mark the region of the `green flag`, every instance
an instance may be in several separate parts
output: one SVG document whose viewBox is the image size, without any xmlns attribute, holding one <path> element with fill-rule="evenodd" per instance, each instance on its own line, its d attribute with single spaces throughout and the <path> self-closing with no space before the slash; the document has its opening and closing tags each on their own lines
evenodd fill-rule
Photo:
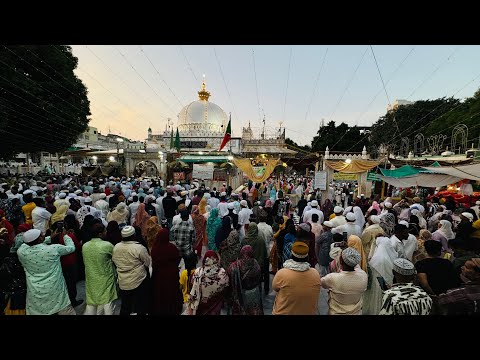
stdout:
<svg viewBox="0 0 480 360">
<path fill-rule="evenodd" d="M 180 138 L 179 134 L 178 127 L 177 128 L 175 140 L 175 144 L 174 146 L 179 153 L 180 151 L 181 146 L 180 143 Z"/>
<path fill-rule="evenodd" d="M 221 151 L 231 138 L 231 114 L 230 117 L 225 134 L 219 149 L 218 151 Z"/>
<path fill-rule="evenodd" d="M 174 144 L 173 131 L 173 127 L 171 131 L 170 144 L 170 149 L 173 149 L 174 148 Z"/>
</svg>

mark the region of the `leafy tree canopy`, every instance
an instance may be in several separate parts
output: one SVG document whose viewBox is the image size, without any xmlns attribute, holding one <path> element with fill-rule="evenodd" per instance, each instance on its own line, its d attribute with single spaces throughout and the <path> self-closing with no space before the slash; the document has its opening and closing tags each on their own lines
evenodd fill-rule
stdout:
<svg viewBox="0 0 480 360">
<path fill-rule="evenodd" d="M 0 144 L 0 157 L 9 158 L 20 152 L 61 152 L 73 144 L 81 133 L 87 129 L 89 121 L 90 110 L 86 87 L 74 73 L 78 59 L 72 55 L 71 47 L 63 45 L 16 45 L 8 46 L 0 45 L 0 133 L 2 140 Z"/>
</svg>

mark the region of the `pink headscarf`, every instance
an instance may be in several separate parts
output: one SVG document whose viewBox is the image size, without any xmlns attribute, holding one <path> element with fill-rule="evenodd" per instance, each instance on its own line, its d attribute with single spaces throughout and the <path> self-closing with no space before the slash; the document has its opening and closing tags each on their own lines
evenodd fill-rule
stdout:
<svg viewBox="0 0 480 360">
<path fill-rule="evenodd" d="M 376 209 L 377 210 L 377 214 L 380 214 L 381 210 L 379 205 L 377 201 L 373 201 L 373 202 L 369 209 L 368 210 L 369 213 L 372 209 Z"/>
</svg>

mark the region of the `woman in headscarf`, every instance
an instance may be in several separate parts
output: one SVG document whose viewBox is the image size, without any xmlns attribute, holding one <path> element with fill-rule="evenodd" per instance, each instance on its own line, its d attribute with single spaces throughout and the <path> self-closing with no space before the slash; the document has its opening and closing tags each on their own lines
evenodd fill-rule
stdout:
<svg viewBox="0 0 480 360">
<path fill-rule="evenodd" d="M 378 215 L 382 212 L 381 211 L 380 207 L 377 201 L 373 201 L 371 206 L 368 209 L 366 215 L 366 219 L 371 213 L 371 211 L 375 209 L 377 211 L 377 215 Z"/>
<path fill-rule="evenodd" d="M 416 237 L 419 235 L 420 227 L 419 223 L 419 219 L 417 216 L 413 215 L 411 215 L 408 224 L 409 222 L 408 232 L 411 234 L 415 235 Z"/>
<path fill-rule="evenodd" d="M 147 222 L 150 217 L 146 211 L 145 208 L 145 204 L 141 203 L 138 208 L 135 216 L 135 220 L 133 226 L 137 226 L 141 229 L 141 233 L 144 238 L 146 237 L 147 233 Z"/>
<path fill-rule="evenodd" d="M 367 260 L 362 244 L 360 237 L 359 237 L 355 235 L 350 235 L 347 242 L 348 247 L 354 248 L 361 256 L 361 259 L 359 264 L 362 270 L 366 272 L 367 274 Z"/>
<path fill-rule="evenodd" d="M 263 306 L 260 286 L 262 278 L 262 272 L 260 266 L 254 256 L 253 248 L 249 245 L 244 245 L 241 250 L 239 259 L 230 265 L 227 272 L 230 280 L 230 287 L 233 301 L 232 312 L 233 315 L 263 315 Z"/>
<path fill-rule="evenodd" d="M 392 246 L 390 238 L 381 236 L 376 239 L 376 249 L 375 253 L 369 262 L 370 273 L 367 288 L 364 294 L 362 314 L 371 315 L 378 315 L 381 309 L 383 296 L 383 291 L 380 286 L 378 278 L 383 278 L 388 286 L 393 286 L 393 261 L 399 256 Z"/>
<path fill-rule="evenodd" d="M 217 251 L 219 251 L 218 250 L 215 243 L 216 234 L 217 232 L 220 228 L 222 224 L 222 220 L 218 216 L 218 208 L 215 208 L 210 211 L 210 215 L 207 222 L 208 249 L 210 250 Z"/>
<path fill-rule="evenodd" d="M 333 206 L 331 200 L 327 198 L 324 203 L 323 207 L 322 211 L 323 210 L 324 217 L 325 219 L 329 219 L 330 216 L 333 212 Z"/>
<path fill-rule="evenodd" d="M 183 298 L 179 283 L 180 278 L 179 276 L 178 265 L 181 259 L 179 252 L 176 246 L 169 242 L 169 230 L 163 227 L 157 234 L 151 251 L 152 265 L 153 270 L 152 274 L 153 292 L 153 315 L 177 315 L 181 314 L 183 305 Z"/>
<path fill-rule="evenodd" d="M 76 215 L 76 214 L 81 207 L 81 206 L 80 202 L 76 199 L 74 198 L 70 198 L 69 200 L 70 204 L 68 212 L 68 214 L 72 214 Z"/>
<path fill-rule="evenodd" d="M 103 224 L 105 228 L 108 224 L 108 223 L 103 217 L 103 212 L 100 210 L 94 210 L 92 214 L 94 216 L 95 220 L 98 220 L 98 222 Z"/>
<path fill-rule="evenodd" d="M 387 213 L 382 217 L 381 218 L 380 227 L 384 230 L 385 234 L 386 237 L 390 237 L 394 235 L 396 222 L 395 220 L 395 216 L 391 213 Z M 371 248 L 374 248 L 373 244 Z"/>
<path fill-rule="evenodd" d="M 110 242 L 114 246 L 122 241 L 121 231 L 117 222 L 113 220 L 107 224 L 105 240 Z"/>
<path fill-rule="evenodd" d="M 289 223 L 291 224 L 287 224 L 287 231 L 284 237 L 281 260 L 280 258 L 279 260 L 282 264 L 289 259 L 290 259 L 291 253 L 291 248 L 296 239 L 296 229 L 294 223 Z"/>
<path fill-rule="evenodd" d="M 202 197 L 198 206 L 199 211 L 200 215 L 205 215 L 207 211 L 207 199 L 204 197 Z"/>
<path fill-rule="evenodd" d="M 439 241 L 442 245 L 442 250 L 441 255 L 443 256 L 447 253 L 453 254 L 453 252 L 448 245 L 448 241 L 455 238 L 455 234 L 452 230 L 452 225 L 449 221 L 445 220 L 440 220 L 438 224 L 438 229 L 432 233 L 432 240 Z"/>
<path fill-rule="evenodd" d="M 146 239 L 149 252 L 150 254 L 151 252 L 154 244 L 157 238 L 158 231 L 159 232 L 162 228 L 158 223 L 158 218 L 155 216 L 151 216 L 153 217 L 149 218 L 146 224 Z"/>
<path fill-rule="evenodd" d="M 22 264 L 18 261 L 17 250 L 23 243 L 23 233 L 31 229 L 33 225 L 25 224 L 20 224 L 17 228 L 17 234 L 10 249 L 9 254 L 2 260 L 0 260 L 0 295 L 2 296 L 2 313 L 5 315 L 26 315 L 26 297 L 27 287 L 25 273 Z M 3 305 L 6 305 L 4 310 Z M 7 245 L 3 244 L 2 247 Z"/>
<path fill-rule="evenodd" d="M 8 231 L 7 243 L 9 247 L 13 244 L 15 236 L 15 233 L 13 225 L 5 218 L 5 212 L 2 210 L 0 210 L 0 228 L 4 228 Z"/>
<path fill-rule="evenodd" d="M 274 222 L 273 211 L 273 203 L 271 199 L 267 199 L 265 203 L 264 211 L 265 210 L 267 214 L 267 219 L 266 223 L 271 226 L 272 226 Z"/>
<path fill-rule="evenodd" d="M 275 233 L 273 238 L 274 242 L 271 251 L 269 255 L 270 262 L 272 266 L 272 273 L 274 274 L 283 267 L 283 259 L 284 239 L 286 234 L 287 236 L 288 230 L 290 225 L 294 225 L 293 219 L 288 219 L 284 216 L 278 219 L 278 229 Z"/>
<path fill-rule="evenodd" d="M 217 249 L 220 249 L 221 245 L 221 243 L 227 239 L 229 235 L 232 230 L 231 223 L 231 218 L 227 216 L 226 215 L 223 219 L 222 217 L 222 223 L 221 227 L 217 230 L 215 237 L 215 244 Z"/>
<path fill-rule="evenodd" d="M 108 213 L 107 218 L 108 222 L 112 221 L 116 221 L 118 224 L 120 228 L 121 228 L 127 224 L 127 221 L 129 217 L 129 211 L 127 206 L 124 202 L 120 202 L 112 211 Z"/>
<path fill-rule="evenodd" d="M 91 215 L 87 215 L 84 219 L 83 224 L 80 230 L 80 239 L 82 243 L 83 244 L 84 244 L 92 239 L 92 234 L 91 230 L 93 223 L 94 225 L 95 218 Z"/>
<path fill-rule="evenodd" d="M 262 232 L 259 232 L 257 224 L 252 222 L 250 224 L 242 244 L 242 246 L 247 245 L 252 246 L 255 258 L 260 266 L 263 274 L 265 267 L 265 265 L 267 262 L 267 256 L 265 239 Z"/>
<path fill-rule="evenodd" d="M 445 213 L 446 209 L 445 206 L 441 205 L 439 205 L 436 210 L 436 213 L 429 218 L 428 223 L 428 229 L 431 231 L 436 231 L 439 222 L 442 218 Z"/>
<path fill-rule="evenodd" d="M 196 244 L 193 244 L 193 248 L 196 252 L 199 259 L 201 258 L 202 252 L 202 247 L 208 245 L 208 241 L 206 233 L 206 224 L 207 222 L 203 215 L 200 214 L 199 206 L 193 204 L 192 210 L 192 214 L 191 214 L 196 237 Z"/>
<path fill-rule="evenodd" d="M 239 234 L 237 230 L 233 229 L 229 234 L 226 240 L 220 246 L 218 252 L 220 256 L 220 264 L 223 269 L 228 269 L 231 264 L 238 259 L 241 250 L 241 246 L 239 238 Z"/>
<path fill-rule="evenodd" d="M 359 226 L 362 232 L 365 224 L 365 218 L 363 213 L 360 207 L 358 206 L 354 206 L 353 209 L 354 214 L 356 219 L 355 224 Z"/>
<path fill-rule="evenodd" d="M 49 228 L 53 227 L 52 226 L 52 224 L 56 223 L 58 221 L 63 221 L 68 212 L 69 206 L 65 204 L 59 206 L 50 218 L 49 221 Z"/>
<path fill-rule="evenodd" d="M 225 293 L 229 285 L 229 279 L 225 270 L 219 266 L 219 257 L 214 251 L 210 250 L 206 253 L 201 267 L 197 268 L 193 276 L 193 283 L 187 304 L 187 308 L 186 313 L 193 315 L 219 315 L 224 301 Z"/>
<path fill-rule="evenodd" d="M 55 200 L 55 199 L 51 194 L 49 191 L 48 194 L 45 198 L 45 209 L 51 213 L 53 213 L 52 214 L 56 212 L 56 208 L 53 204 Z M 68 205 L 67 207 L 67 212 L 68 210 Z"/>
<path fill-rule="evenodd" d="M 432 240 L 432 236 L 431 232 L 425 229 L 421 229 L 423 230 L 420 230 L 419 235 L 417 238 L 417 242 L 418 246 L 417 250 L 414 251 L 412 258 L 412 263 L 415 264 L 416 262 L 421 260 L 427 257 L 427 253 L 424 246 L 424 242 L 428 240 Z"/>
</svg>

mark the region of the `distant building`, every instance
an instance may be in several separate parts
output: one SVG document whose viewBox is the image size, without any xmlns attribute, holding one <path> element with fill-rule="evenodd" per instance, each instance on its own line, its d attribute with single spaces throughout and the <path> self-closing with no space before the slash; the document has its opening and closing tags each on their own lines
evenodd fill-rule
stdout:
<svg viewBox="0 0 480 360">
<path fill-rule="evenodd" d="M 400 106 L 409 105 L 414 104 L 414 102 L 406 100 L 397 99 L 391 104 L 387 106 L 387 111 L 391 111 L 395 110 Z"/>
</svg>

